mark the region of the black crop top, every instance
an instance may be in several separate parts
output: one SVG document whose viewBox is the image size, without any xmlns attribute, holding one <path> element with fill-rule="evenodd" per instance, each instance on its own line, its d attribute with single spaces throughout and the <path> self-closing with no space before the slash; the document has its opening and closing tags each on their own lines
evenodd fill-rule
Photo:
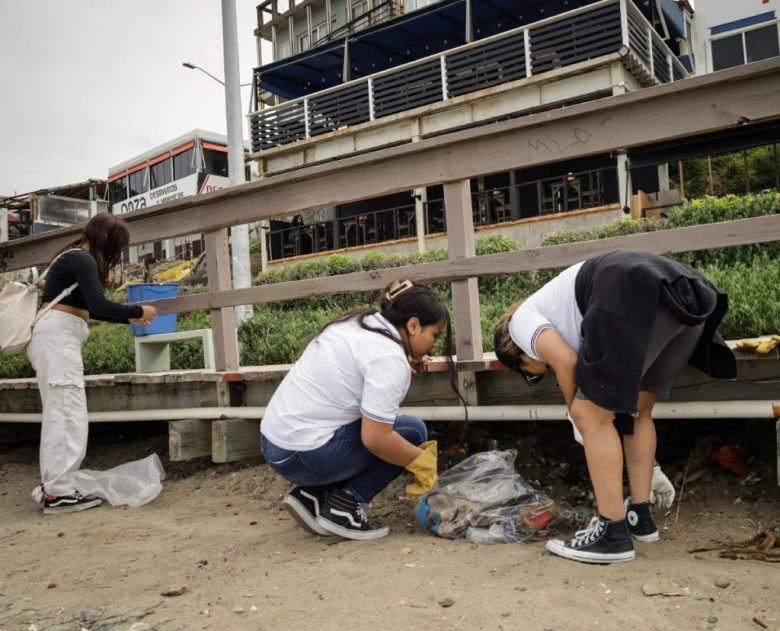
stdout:
<svg viewBox="0 0 780 631">
<path fill-rule="evenodd" d="M 77 308 L 88 310 L 92 319 L 127 324 L 129 319 L 142 318 L 144 309 L 139 305 L 125 305 L 111 301 L 106 298 L 100 282 L 96 259 L 86 250 L 73 250 L 65 253 L 56 261 L 47 274 L 41 303 L 49 303 L 74 282 L 79 286 L 59 303 Z"/>
</svg>

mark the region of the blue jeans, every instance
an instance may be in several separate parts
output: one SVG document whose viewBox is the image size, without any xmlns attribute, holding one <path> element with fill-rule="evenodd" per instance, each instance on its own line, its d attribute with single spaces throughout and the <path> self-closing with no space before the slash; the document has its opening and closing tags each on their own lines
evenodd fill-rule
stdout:
<svg viewBox="0 0 780 631">
<path fill-rule="evenodd" d="M 261 450 L 266 462 L 279 474 L 297 486 L 317 486 L 336 485 L 344 487 L 361 503 L 367 503 L 403 471 L 403 467 L 386 462 L 370 452 L 363 445 L 361 439 L 361 420 L 359 419 L 338 429 L 327 443 L 316 449 L 308 451 L 293 451 L 278 447 L 261 434 Z M 427 440 L 427 428 L 422 420 L 413 416 L 402 415 L 395 419 L 393 430 L 417 447 Z"/>
</svg>

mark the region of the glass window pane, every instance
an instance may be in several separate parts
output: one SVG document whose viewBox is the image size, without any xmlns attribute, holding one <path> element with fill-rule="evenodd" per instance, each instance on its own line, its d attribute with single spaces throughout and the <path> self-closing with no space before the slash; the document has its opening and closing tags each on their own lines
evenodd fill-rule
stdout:
<svg viewBox="0 0 780 631">
<path fill-rule="evenodd" d="M 127 199 L 127 176 L 120 178 L 111 183 L 110 188 L 110 199 L 111 203 L 117 203 L 126 199 Z"/>
<path fill-rule="evenodd" d="M 743 54 L 742 33 L 736 35 L 712 41 L 713 70 L 718 70 L 740 65 L 745 63 Z"/>
<path fill-rule="evenodd" d="M 146 177 L 147 169 L 144 168 L 130 174 L 129 179 L 129 196 L 132 197 L 148 191 L 148 178 Z"/>
<path fill-rule="evenodd" d="M 191 148 L 181 153 L 180 153 L 173 157 L 173 176 L 176 181 L 195 172 L 195 167 L 193 163 L 194 150 Z"/>
<path fill-rule="evenodd" d="M 774 24 L 770 26 L 745 32 L 745 43 L 748 63 L 780 55 L 778 47 L 778 27 Z"/>
<path fill-rule="evenodd" d="M 151 178 L 150 188 L 154 189 L 169 183 L 173 180 L 172 167 L 172 160 L 169 158 L 150 167 L 150 180 Z"/>
<path fill-rule="evenodd" d="M 227 153 L 208 149 L 204 149 L 203 153 L 204 155 L 205 167 L 206 173 L 216 175 L 228 177 L 228 158 Z"/>
</svg>

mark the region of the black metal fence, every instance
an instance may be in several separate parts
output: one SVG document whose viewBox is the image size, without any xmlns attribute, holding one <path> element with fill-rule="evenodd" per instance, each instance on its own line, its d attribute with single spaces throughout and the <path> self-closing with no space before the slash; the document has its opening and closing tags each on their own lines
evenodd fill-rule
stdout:
<svg viewBox="0 0 780 631">
<path fill-rule="evenodd" d="M 494 225 L 525 218 L 555 213 L 562 213 L 601 206 L 617 201 L 609 193 L 617 190 L 617 168 L 609 167 L 519 183 L 514 186 L 497 186 L 472 193 L 472 217 L 474 226 Z M 268 234 L 271 260 L 384 242 L 417 236 L 414 202 L 409 204 L 363 212 L 347 217 L 341 217 L 330 220 L 297 225 L 286 225 L 272 229 Z M 446 218 L 443 198 L 431 198 L 423 203 L 423 228 L 426 235 L 446 232 Z"/>
</svg>

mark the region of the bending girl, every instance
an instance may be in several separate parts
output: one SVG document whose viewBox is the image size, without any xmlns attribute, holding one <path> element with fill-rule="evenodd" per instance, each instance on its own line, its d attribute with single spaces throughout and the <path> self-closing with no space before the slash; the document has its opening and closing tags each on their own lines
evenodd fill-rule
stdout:
<svg viewBox="0 0 780 631">
<path fill-rule="evenodd" d="M 531 383 L 553 369 L 574 423 L 582 434 L 586 459 L 599 511 L 589 527 L 567 542 L 552 540 L 547 543 L 548 550 L 559 556 L 590 563 L 608 563 L 633 560 L 634 552 L 630 535 L 645 541 L 659 538 L 648 504 L 655 459 L 656 435 L 651 411 L 659 397 L 668 398 L 674 377 L 687 361 L 716 379 L 736 377 L 736 359 L 716 330 L 727 310 L 727 296 L 698 272 L 675 261 L 645 252 L 610 252 L 570 267 L 519 305 L 515 305 L 500 319 L 494 336 L 497 357 Z M 624 506 L 622 478 L 624 452 L 631 493 Z"/>
</svg>

